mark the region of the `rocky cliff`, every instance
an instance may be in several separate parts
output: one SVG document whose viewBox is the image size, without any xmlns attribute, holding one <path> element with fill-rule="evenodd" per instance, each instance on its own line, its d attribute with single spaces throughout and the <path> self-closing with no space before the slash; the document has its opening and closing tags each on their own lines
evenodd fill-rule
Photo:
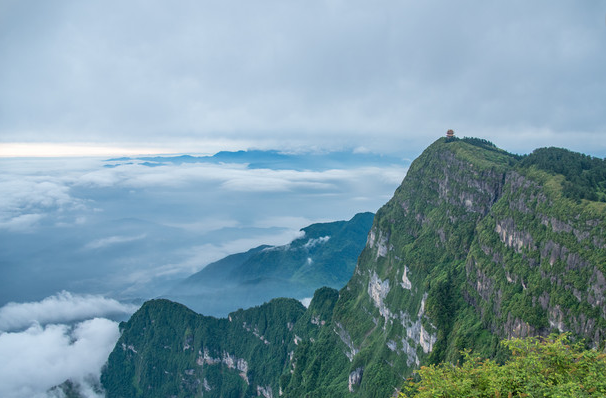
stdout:
<svg viewBox="0 0 606 398">
<path fill-rule="evenodd" d="M 600 179 L 606 162 L 565 151 L 567 166 L 561 167 L 562 149 L 546 149 L 524 157 L 510 154 L 483 140 L 442 138 L 433 144 L 412 164 L 406 177 L 389 202 L 377 213 L 352 278 L 341 291 L 322 290 L 322 300 L 314 299 L 308 311 L 298 310 L 291 329 L 282 327 L 284 354 L 276 356 L 271 377 L 262 364 L 249 359 L 234 348 L 227 352 L 246 360 L 249 383 L 253 374 L 265 377 L 255 384 L 262 389 L 243 389 L 237 396 L 338 397 L 342 396 L 387 397 L 393 395 L 417 366 L 434 362 L 458 360 L 462 349 L 471 349 L 482 356 L 501 357 L 498 341 L 503 338 L 569 331 L 592 346 L 602 349 L 606 324 L 606 230 L 606 204 L 597 200 L 606 197 L 606 178 Z M 147 336 L 159 326 L 148 323 L 145 329 L 131 327 L 125 330 L 115 351 L 129 353 L 128 339 L 133 334 Z M 131 359 L 119 357 L 138 374 L 146 370 L 141 354 L 132 352 Z M 263 316 L 271 326 L 281 315 L 277 310 Z M 191 343 L 200 345 L 201 337 L 193 333 Z M 578 173 L 571 173 L 569 168 L 578 166 Z M 110 357 L 108 370 L 116 361 Z M 184 396 L 178 388 L 173 395 Z M 185 328 L 174 330 L 179 336 Z"/>
<path fill-rule="evenodd" d="M 340 377 L 348 382 L 348 390 L 369 397 L 391 395 L 416 366 L 433 362 L 458 360 L 462 349 L 471 349 L 484 356 L 499 357 L 498 339 L 569 331 L 596 347 L 603 344 L 606 325 L 604 273 L 606 269 L 605 230 L 606 203 L 568 197 L 563 188 L 568 180 L 543 162 L 546 152 L 522 157 L 509 154 L 480 139 L 440 139 L 432 145 L 412 164 L 407 176 L 390 201 L 378 212 L 353 277 L 340 294 L 333 319 L 335 340 L 343 353 L 329 359 L 345 369 Z M 603 179 L 593 186 L 599 196 L 603 186 Z M 604 161 L 594 159 L 598 168 L 604 168 Z"/>
</svg>

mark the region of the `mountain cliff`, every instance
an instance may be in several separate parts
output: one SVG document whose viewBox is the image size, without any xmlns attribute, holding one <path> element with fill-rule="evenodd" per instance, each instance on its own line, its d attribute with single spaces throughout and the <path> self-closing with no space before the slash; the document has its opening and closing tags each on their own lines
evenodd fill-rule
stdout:
<svg viewBox="0 0 606 398">
<path fill-rule="evenodd" d="M 339 292 L 322 288 L 306 310 L 292 301 L 277 300 L 260 307 L 231 314 L 229 319 L 218 320 L 187 312 L 189 320 L 172 317 L 169 302 L 146 304 L 126 325 L 101 379 L 110 396 L 199 396 L 340 397 L 350 396 L 385 397 L 393 395 L 416 366 L 459 359 L 462 348 L 497 359 L 504 355 L 498 343 L 501 339 L 566 331 L 602 350 L 606 325 L 606 232 L 604 228 L 606 216 L 606 161 L 555 148 L 540 149 L 524 157 L 506 153 L 485 140 L 442 138 L 431 145 L 413 162 L 404 181 L 390 201 L 377 212 L 352 278 Z M 248 383 L 229 393 L 216 392 L 231 377 L 229 364 L 221 361 L 222 378 L 205 379 L 204 345 L 214 344 L 210 358 L 222 358 L 223 352 L 246 360 Z M 149 340 L 161 332 L 175 340 L 187 335 L 194 352 L 185 358 L 181 340 L 173 350 L 182 349 L 173 356 L 160 343 Z M 275 346 L 278 351 L 258 361 L 242 353 Z M 243 338 L 254 323 L 262 339 L 250 340 Z M 171 392 L 163 391 L 165 374 L 172 374 Z M 223 348 L 224 334 L 235 337 L 237 344 Z M 190 375 L 198 390 L 186 390 L 183 383 Z M 172 329 L 153 319 L 161 314 L 169 318 Z M 160 381 L 142 376 L 154 369 Z M 149 315 L 145 324 L 136 324 L 142 312 Z M 127 369 L 131 372 L 120 378 L 116 369 Z M 236 314 L 251 321 L 234 321 Z M 133 395 L 121 395 L 115 392 L 129 390 Z M 157 360 L 167 355 L 169 361 Z"/>
</svg>

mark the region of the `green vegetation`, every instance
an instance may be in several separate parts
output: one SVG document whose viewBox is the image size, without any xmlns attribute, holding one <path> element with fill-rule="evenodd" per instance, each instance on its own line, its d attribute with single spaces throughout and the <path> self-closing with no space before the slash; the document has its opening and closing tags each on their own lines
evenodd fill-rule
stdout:
<svg viewBox="0 0 606 398">
<path fill-rule="evenodd" d="M 431 398 L 482 397 L 602 397 L 606 395 L 606 354 L 591 350 L 584 350 L 580 344 L 570 344 L 568 335 L 551 335 L 545 339 L 533 337 L 522 339 L 503 340 L 501 344 L 510 352 L 511 357 L 502 365 L 492 360 L 472 356 L 469 351 L 464 352 L 464 363 L 455 365 L 448 363 L 423 367 L 416 373 L 421 380 L 415 381 L 411 377 L 399 397 Z"/>
<path fill-rule="evenodd" d="M 146 302 L 131 318 L 128 322 L 121 325 L 122 334 L 102 373 L 101 380 L 108 397 L 190 397 L 194 396 L 217 397 L 248 397 L 257 396 L 257 386 L 277 390 L 279 377 L 288 362 L 289 352 L 294 348 L 292 328 L 305 311 L 301 303 L 293 299 L 277 299 L 261 306 L 232 313 L 228 319 L 218 319 L 197 314 L 182 305 L 165 300 L 154 300 Z"/>
<path fill-rule="evenodd" d="M 606 202 L 606 159 L 601 159 L 582 154 L 576 153 L 565 149 L 564 148 L 541 148 L 536 150 L 522 160 L 520 165 L 523 167 L 529 167 L 533 166 L 548 173 L 564 175 L 565 180 L 563 184 L 563 192 L 567 197 L 577 200 L 583 199 Z"/>
</svg>

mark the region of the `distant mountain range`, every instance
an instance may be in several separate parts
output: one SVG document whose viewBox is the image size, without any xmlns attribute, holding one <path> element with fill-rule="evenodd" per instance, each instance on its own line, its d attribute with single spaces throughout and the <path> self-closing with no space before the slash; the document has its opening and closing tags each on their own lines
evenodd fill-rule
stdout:
<svg viewBox="0 0 606 398">
<path fill-rule="evenodd" d="M 222 151 L 210 156 L 190 156 L 192 155 L 140 157 L 134 158 L 126 157 L 107 159 L 105 167 L 115 167 L 119 165 L 136 163 L 151 167 L 173 164 L 198 163 L 229 163 L 246 164 L 249 169 L 270 169 L 279 170 L 283 169 L 298 170 L 324 170 L 354 165 L 358 167 L 391 164 L 402 164 L 406 159 L 399 157 L 359 152 L 345 151 L 322 153 L 308 153 L 302 154 L 281 152 L 274 150 L 250 150 L 246 151 Z"/>
<path fill-rule="evenodd" d="M 361 213 L 354 216 L 351 220 L 313 224 L 301 230 L 302 236 L 283 246 L 260 246 L 243 253 L 234 254 L 209 265 L 177 285 L 162 297 L 182 303 L 196 311 L 206 315 L 225 316 L 233 310 L 257 305 L 276 297 L 311 298 L 316 289 L 323 286 L 338 288 L 344 285 L 352 275 L 358 257 L 364 247 L 374 217 L 374 213 Z"/>
<path fill-rule="evenodd" d="M 455 363 L 461 359 L 461 350 L 471 350 L 474 354 L 501 360 L 508 355 L 499 343 L 501 339 L 569 332 L 573 339 L 583 339 L 588 346 L 604 349 L 606 328 L 606 161 L 557 148 L 540 149 L 525 157 L 507 153 L 485 140 L 470 138 L 441 138 L 428 147 L 412 164 L 405 179 L 390 201 L 378 211 L 352 277 L 340 290 L 324 288 L 317 290 L 308 309 L 294 299 L 276 299 L 257 307 L 237 311 L 222 319 L 199 315 L 181 305 L 165 300 L 148 301 L 121 327 L 122 334 L 100 379 L 109 397 L 303 397 L 358 397 L 385 398 L 395 395 L 418 366 L 442 362 Z M 302 253 L 294 257 L 305 260 L 304 247 L 334 243 L 326 231 L 311 234 L 295 246 Z M 258 248 L 233 260 L 233 269 L 277 249 Z M 293 268 L 297 282 L 315 279 L 302 268 Z M 239 282 L 254 281 L 259 269 L 252 265 Z M 227 280 L 232 273 L 215 267 L 208 270 Z M 280 278 L 289 279 L 275 270 Z"/>
</svg>

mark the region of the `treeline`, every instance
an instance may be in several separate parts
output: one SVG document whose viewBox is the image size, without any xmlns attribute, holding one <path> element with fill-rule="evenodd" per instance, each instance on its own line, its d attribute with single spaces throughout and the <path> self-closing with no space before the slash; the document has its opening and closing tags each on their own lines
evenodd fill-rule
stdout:
<svg viewBox="0 0 606 398">
<path fill-rule="evenodd" d="M 606 160 L 570 151 L 565 149 L 564 148 L 541 148 L 536 150 L 532 153 L 521 160 L 520 166 L 525 167 L 534 166 L 542 170 L 552 173 L 560 174 L 564 176 L 563 191 L 564 195 L 572 199 L 578 200 L 583 199 L 606 202 Z"/>
<path fill-rule="evenodd" d="M 473 137 L 464 137 L 462 140 L 467 143 L 480 147 L 487 149 L 498 149 L 496 145 L 490 141 L 489 140 Z"/>
<path fill-rule="evenodd" d="M 454 136 L 452 137 L 447 137 L 445 142 L 449 142 L 462 141 L 468 143 L 475 146 L 490 150 L 494 150 L 502 152 L 495 144 L 488 140 L 480 138 L 472 137 L 467 137 L 459 138 Z"/>
</svg>

